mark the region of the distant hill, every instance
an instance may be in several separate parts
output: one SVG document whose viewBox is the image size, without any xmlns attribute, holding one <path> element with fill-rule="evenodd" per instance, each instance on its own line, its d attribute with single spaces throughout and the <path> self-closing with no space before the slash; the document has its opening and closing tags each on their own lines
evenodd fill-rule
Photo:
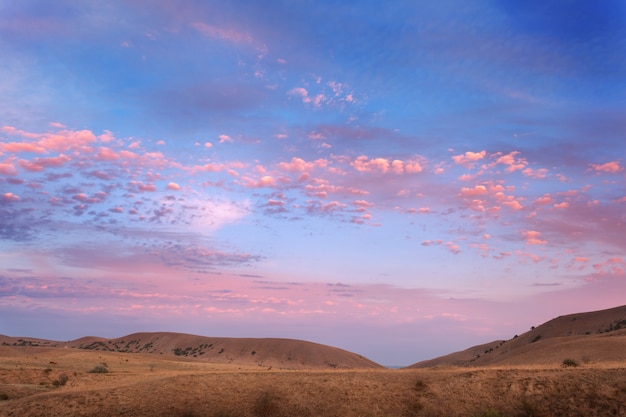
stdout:
<svg viewBox="0 0 626 417">
<path fill-rule="evenodd" d="M 413 364 L 407 368 L 422 368 L 446 365 L 456 366 L 545 365 L 561 363 L 566 359 L 571 359 L 580 363 L 589 362 L 601 362 L 626 361 L 626 306 L 604 310 L 560 316 L 509 340 L 497 340 L 447 355 Z"/>
<path fill-rule="evenodd" d="M 272 338 L 234 338 L 212 337 L 166 332 L 136 333 L 118 338 L 111 339 L 89 336 L 66 342 L 54 341 L 24 337 L 12 337 L 0 335 L 0 345 L 60 348 L 70 348 L 101 351 L 165 355 L 170 355 L 175 358 L 216 363 L 230 363 L 289 369 L 339 369 L 382 368 L 384 367 L 360 355 L 334 347 L 300 340 Z"/>
</svg>

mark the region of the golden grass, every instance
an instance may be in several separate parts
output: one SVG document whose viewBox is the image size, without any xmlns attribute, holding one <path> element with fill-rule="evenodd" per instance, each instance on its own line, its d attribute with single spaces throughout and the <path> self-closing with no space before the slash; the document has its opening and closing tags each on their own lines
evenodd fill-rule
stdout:
<svg viewBox="0 0 626 417">
<path fill-rule="evenodd" d="M 563 368 L 560 362 L 549 366 L 521 366 L 469 368 L 439 367 L 428 369 L 393 370 L 277 370 L 264 367 L 206 363 L 157 355 L 85 351 L 74 349 L 22 347 L 0 347 L 0 416 L 30 417 L 39 416 L 110 416 L 251 417 L 322 416 L 326 417 L 415 416 L 626 416 L 626 363 L 584 363 L 577 367 Z M 104 361 L 112 372 L 104 374 L 89 373 L 90 369 Z M 61 387 L 53 384 L 63 374 L 69 378 Z"/>
</svg>

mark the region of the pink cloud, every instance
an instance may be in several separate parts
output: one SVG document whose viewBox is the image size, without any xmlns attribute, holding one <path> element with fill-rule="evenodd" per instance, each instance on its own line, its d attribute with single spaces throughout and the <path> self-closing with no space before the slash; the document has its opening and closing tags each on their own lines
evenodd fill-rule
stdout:
<svg viewBox="0 0 626 417">
<path fill-rule="evenodd" d="M 364 200 L 354 200 L 352 204 L 357 207 L 357 211 L 366 211 L 366 210 L 375 206 L 375 204 Z"/>
<path fill-rule="evenodd" d="M 537 198 L 534 202 L 535 204 L 540 205 L 547 205 L 552 203 L 553 201 L 550 195 L 549 194 L 545 194 L 542 196 Z"/>
<path fill-rule="evenodd" d="M 87 195 L 83 193 L 79 193 L 72 196 L 72 199 L 81 202 L 85 202 L 88 200 L 88 196 Z"/>
<path fill-rule="evenodd" d="M 97 154 L 95 155 L 95 159 L 99 161 L 114 161 L 119 159 L 120 157 L 119 155 L 109 148 L 105 147 L 100 147 Z"/>
<path fill-rule="evenodd" d="M 321 196 L 318 194 L 323 194 L 324 196 L 327 194 L 342 194 L 362 196 L 371 194 L 368 191 L 352 187 L 347 187 L 331 185 L 326 180 L 316 179 L 314 184 L 309 184 L 305 186 L 305 194 L 312 196 Z"/>
<path fill-rule="evenodd" d="M 225 134 L 221 134 L 217 137 L 219 138 L 219 142 L 220 144 L 222 143 L 229 142 L 233 142 L 233 139 L 229 136 Z"/>
<path fill-rule="evenodd" d="M 62 154 L 56 157 L 44 158 L 36 158 L 32 161 L 24 160 L 19 160 L 19 166 L 28 171 L 35 172 L 40 172 L 47 168 L 55 168 L 60 167 L 64 165 L 71 159 L 65 155 Z"/>
<path fill-rule="evenodd" d="M 182 190 L 181 189 L 181 187 L 177 183 L 171 182 L 169 183 L 168 184 L 166 188 L 169 190 L 176 191 Z"/>
<path fill-rule="evenodd" d="M 41 135 L 34 133 L 32 133 L 21 130 L 16 129 L 15 127 L 9 126 L 3 126 L 0 130 L 5 133 L 12 135 L 23 136 L 21 137 L 32 138 L 37 138 Z"/>
<path fill-rule="evenodd" d="M 483 185 L 476 185 L 475 187 L 471 188 L 467 187 L 463 187 L 461 190 L 460 195 L 464 197 L 473 197 L 482 195 L 486 195 L 488 192 L 487 187 Z"/>
<path fill-rule="evenodd" d="M 593 265 L 594 270 L 596 270 L 596 277 L 600 275 L 601 276 L 609 275 L 618 276 L 622 277 L 626 275 L 626 262 L 623 258 L 619 257 L 614 257 L 606 259 L 602 262 L 597 263 Z"/>
<path fill-rule="evenodd" d="M 385 173 L 389 170 L 390 166 L 389 160 L 382 158 L 378 158 L 370 159 L 366 156 L 358 156 L 350 165 L 356 170 L 360 172 L 376 172 L 374 171 Z"/>
<path fill-rule="evenodd" d="M 254 179 L 247 177 L 242 178 L 243 181 L 242 186 L 249 188 L 271 188 L 277 186 L 277 179 L 269 175 L 265 175 L 258 179 Z"/>
<path fill-rule="evenodd" d="M 519 201 L 512 199 L 511 200 L 503 201 L 502 204 L 503 205 L 508 207 L 516 211 L 524 209 L 524 207 Z M 508 197 L 513 197 L 511 196 L 510 196 Z"/>
<path fill-rule="evenodd" d="M 12 163 L 6 162 L 2 162 L 4 163 L 0 163 L 0 174 L 9 176 L 13 176 L 17 175 L 17 171 L 15 167 Z"/>
<path fill-rule="evenodd" d="M 215 163 L 213 162 L 202 165 L 197 165 L 190 168 L 182 168 L 185 169 L 189 169 L 192 173 L 203 172 L 219 172 L 230 169 L 242 169 L 246 167 L 244 163 L 237 161 L 232 161 L 227 163 Z M 266 172 L 262 166 L 257 166 L 263 169 L 263 172 Z"/>
<path fill-rule="evenodd" d="M 325 140 L 326 138 L 327 137 L 323 134 L 319 132 L 310 132 L 307 136 L 309 139 L 314 140 Z"/>
<path fill-rule="evenodd" d="M 80 150 L 89 152 L 91 149 L 88 145 L 91 143 L 96 141 L 96 137 L 90 130 L 73 131 L 69 130 L 65 130 L 54 134 L 46 134 L 39 140 L 38 144 L 48 150 L 62 152 L 72 150 Z"/>
<path fill-rule="evenodd" d="M 130 183 L 129 181 L 129 190 L 132 192 L 152 192 L 156 191 L 156 186 L 153 184 L 145 184 L 142 182 L 135 181 L 131 181 Z"/>
<path fill-rule="evenodd" d="M 0 152 L 6 152 L 17 153 L 24 152 L 43 153 L 47 150 L 35 143 L 19 142 L 9 142 L 7 143 L 0 143 Z"/>
<path fill-rule="evenodd" d="M 194 22 L 189 25 L 205 36 L 209 38 L 224 40 L 230 42 L 240 44 L 250 44 L 254 45 L 257 43 L 250 34 L 232 29 L 227 29 L 201 22 Z"/>
<path fill-rule="evenodd" d="M 522 171 L 522 172 L 525 176 L 536 179 L 543 179 L 547 177 L 548 170 L 544 168 L 537 169 L 527 168 Z"/>
<path fill-rule="evenodd" d="M 125 150 L 121 150 L 120 152 L 119 150 L 119 156 L 125 159 L 134 160 L 140 158 L 140 155 L 136 153 L 129 151 Z"/>
<path fill-rule="evenodd" d="M 547 243 L 547 241 L 541 239 L 541 233 L 537 231 L 531 230 L 526 230 L 528 231 L 523 231 L 521 232 L 523 237 L 528 245 L 543 245 Z"/>
<path fill-rule="evenodd" d="M 423 169 L 419 161 L 411 161 L 393 160 L 391 163 L 391 169 L 394 173 L 398 174 L 409 173 L 417 173 L 422 172 Z"/>
<path fill-rule="evenodd" d="M 340 210 L 346 207 L 346 205 L 341 203 L 337 201 L 333 201 L 328 203 L 321 206 L 321 210 L 325 212 Z"/>
<path fill-rule="evenodd" d="M 318 159 L 312 162 L 307 162 L 301 158 L 293 157 L 290 162 L 281 162 L 277 164 L 278 168 L 284 171 L 294 172 L 311 171 L 317 168 L 322 168 L 328 166 L 328 161 L 325 159 Z"/>
<path fill-rule="evenodd" d="M 451 242 L 446 242 L 445 245 L 446 248 L 452 253 L 456 255 L 457 254 L 461 253 L 460 247 L 457 245 Z"/>
<path fill-rule="evenodd" d="M 111 131 L 105 130 L 104 133 L 98 136 L 98 139 L 103 142 L 106 143 L 112 142 L 116 140 L 116 139 Z"/>
<path fill-rule="evenodd" d="M 300 97 L 304 103 L 308 103 L 312 100 L 308 97 L 308 91 L 304 88 L 300 87 L 296 87 L 288 91 L 287 94 L 290 95 Z"/>
<path fill-rule="evenodd" d="M 507 165 L 506 172 L 510 173 L 515 171 L 524 169 L 528 165 L 527 161 L 523 158 L 516 157 L 521 153 L 518 151 L 513 151 L 508 154 L 501 156 L 496 160 L 496 164 L 500 164 Z"/>
<path fill-rule="evenodd" d="M 486 155 L 486 151 L 484 150 L 480 152 L 473 152 L 469 151 L 464 154 L 452 156 L 452 160 L 457 164 L 463 166 L 467 168 L 474 168 L 476 162 L 483 159 Z"/>
<path fill-rule="evenodd" d="M 11 192 L 7 192 L 2 195 L 2 201 L 7 202 L 15 202 L 20 200 L 20 198 L 19 196 L 14 194 Z"/>
<path fill-rule="evenodd" d="M 599 172 L 612 173 L 616 173 L 622 171 L 623 169 L 618 161 L 613 161 L 602 164 L 590 164 L 590 165 L 595 171 Z"/>
</svg>

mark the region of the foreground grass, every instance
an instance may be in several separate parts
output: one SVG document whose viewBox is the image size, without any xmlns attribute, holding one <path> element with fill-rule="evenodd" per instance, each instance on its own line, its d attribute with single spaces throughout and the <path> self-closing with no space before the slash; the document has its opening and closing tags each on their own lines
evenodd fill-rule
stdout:
<svg viewBox="0 0 626 417">
<path fill-rule="evenodd" d="M 156 355 L 87 352 L 70 349 L 25 348 L 20 350 L 6 348 L 0 351 L 0 417 L 72 416 L 195 417 L 357 417 L 469 416 L 473 417 L 626 416 L 626 364 L 565 363 L 562 358 L 550 368 L 437 368 L 408 370 L 308 371 L 289 371 L 252 366 L 214 364 Z"/>
<path fill-rule="evenodd" d="M 161 370 L 146 367 L 145 372 L 122 372 L 113 368 L 110 373 L 101 375 L 77 370 L 72 373 L 65 369 L 48 371 L 35 369 L 0 369 L 0 394 L 4 395 L 0 405 L 0 416 L 110 416 L 251 417 L 322 416 L 326 417 L 377 416 L 480 416 L 484 417 L 523 416 L 626 416 L 626 373 L 624 369 L 564 368 L 542 369 L 453 369 L 358 371 L 291 371 L 239 369 L 233 366 L 230 370 Z M 70 377 L 64 386 L 45 385 L 36 380 L 53 381 L 61 371 Z M 30 384 L 33 390 L 23 391 Z"/>
</svg>

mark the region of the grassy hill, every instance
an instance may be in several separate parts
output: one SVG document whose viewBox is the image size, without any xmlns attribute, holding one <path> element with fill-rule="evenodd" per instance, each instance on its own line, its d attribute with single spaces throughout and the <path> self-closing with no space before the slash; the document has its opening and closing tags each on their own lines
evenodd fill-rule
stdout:
<svg viewBox="0 0 626 417">
<path fill-rule="evenodd" d="M 611 309 L 560 316 L 536 327 L 509 340 L 499 340 L 472 347 L 465 350 L 411 365 L 410 368 L 421 368 L 445 365 L 463 366 L 540 365 L 550 365 L 568 359 L 581 363 L 598 362 L 614 362 L 626 360 L 626 305 Z"/>
<path fill-rule="evenodd" d="M 66 342 L 52 341 L 32 338 L 0 336 L 0 344 L 6 346 L 57 347 L 107 352 L 154 354 L 159 355 L 174 356 L 180 359 L 194 360 L 214 363 L 252 365 L 285 369 L 332 369 L 383 368 L 382 366 L 360 355 L 334 347 L 300 340 L 272 338 L 233 338 L 211 337 L 169 332 L 157 332 L 153 333 L 136 333 L 118 338 L 111 339 L 89 336 Z"/>
</svg>

